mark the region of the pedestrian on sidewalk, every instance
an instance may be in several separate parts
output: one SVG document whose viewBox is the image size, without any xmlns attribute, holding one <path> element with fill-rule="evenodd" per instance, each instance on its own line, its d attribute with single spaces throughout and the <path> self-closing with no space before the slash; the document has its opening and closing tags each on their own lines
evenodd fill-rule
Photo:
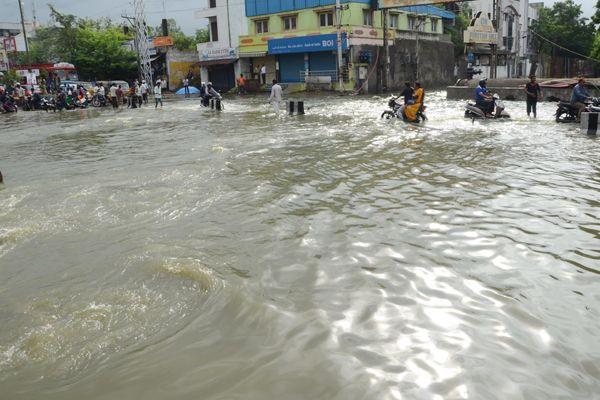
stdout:
<svg viewBox="0 0 600 400">
<path fill-rule="evenodd" d="M 527 83 L 524 89 L 526 93 L 527 98 L 526 99 L 526 109 L 528 117 L 532 111 L 534 118 L 537 118 L 537 100 L 543 96 L 541 89 L 539 85 L 536 81 L 536 76 L 532 75 L 529 77 L 531 81 Z"/>
<path fill-rule="evenodd" d="M 269 99 L 277 116 L 279 115 L 280 109 L 280 104 L 282 100 L 282 88 L 275 79 L 271 82 L 273 83 L 270 96 Z"/>
<path fill-rule="evenodd" d="M 162 96 L 162 89 L 161 82 L 159 79 L 154 87 L 155 108 L 156 109 L 157 108 L 159 103 L 160 103 L 161 108 L 163 107 Z"/>
<path fill-rule="evenodd" d="M 263 86 L 264 85 L 266 85 L 266 80 L 267 70 L 266 65 L 262 65 L 260 72 Z"/>
</svg>

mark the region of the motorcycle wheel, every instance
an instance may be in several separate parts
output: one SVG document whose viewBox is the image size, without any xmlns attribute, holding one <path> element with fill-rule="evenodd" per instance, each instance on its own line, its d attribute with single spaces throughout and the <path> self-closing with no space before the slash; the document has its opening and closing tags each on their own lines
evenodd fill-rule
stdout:
<svg viewBox="0 0 600 400">
<path fill-rule="evenodd" d="M 395 118 L 395 116 L 394 112 L 389 110 L 386 110 L 382 113 L 381 118 L 389 119 L 394 118 Z"/>
<path fill-rule="evenodd" d="M 557 123 L 567 123 L 574 122 L 576 119 L 572 114 L 565 110 L 557 110 L 556 114 L 555 115 L 555 119 Z"/>
<path fill-rule="evenodd" d="M 99 107 L 101 106 L 101 102 L 100 101 L 97 97 L 92 100 L 92 106 L 95 107 Z"/>
</svg>

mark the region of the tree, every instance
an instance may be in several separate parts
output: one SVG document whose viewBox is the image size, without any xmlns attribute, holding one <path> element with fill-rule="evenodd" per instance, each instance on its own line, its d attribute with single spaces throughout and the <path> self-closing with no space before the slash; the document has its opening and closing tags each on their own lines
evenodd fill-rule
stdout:
<svg viewBox="0 0 600 400">
<path fill-rule="evenodd" d="M 573 0 L 566 0 L 564 1 L 555 3 L 552 8 L 543 7 L 540 11 L 539 20 L 534 23 L 533 30 L 547 40 L 541 38 L 537 41 L 539 53 L 542 53 L 561 56 L 576 57 L 574 54 L 561 48 L 562 47 L 586 56 L 591 49 L 595 34 L 595 28 L 593 23 L 588 23 L 586 18 L 581 17 L 582 13 L 581 6 L 574 3 Z M 548 40 L 555 44 L 546 41 Z"/>
<path fill-rule="evenodd" d="M 600 62 L 600 32 L 598 32 L 594 40 L 590 53 L 590 57 Z"/>
<path fill-rule="evenodd" d="M 136 55 L 121 45 L 130 39 L 122 32 L 121 28 L 108 19 L 82 19 L 72 15 L 61 13 L 49 4 L 53 24 L 41 27 L 36 32 L 36 36 L 30 40 L 30 52 L 32 62 L 36 63 L 57 62 L 62 61 L 74 64 L 77 68 L 82 79 L 133 79 L 137 74 Z"/>
<path fill-rule="evenodd" d="M 468 26 L 470 22 L 468 16 L 463 12 L 459 12 L 461 13 L 457 13 L 454 21 L 454 25 L 447 28 L 454 46 L 454 52 L 455 58 L 463 54 L 465 49 L 464 36 L 464 31 Z"/>
<path fill-rule="evenodd" d="M 593 15 L 591 19 L 594 24 L 596 25 L 600 25 L 600 0 L 597 0 L 596 5 L 596 11 L 594 15 Z"/>
</svg>

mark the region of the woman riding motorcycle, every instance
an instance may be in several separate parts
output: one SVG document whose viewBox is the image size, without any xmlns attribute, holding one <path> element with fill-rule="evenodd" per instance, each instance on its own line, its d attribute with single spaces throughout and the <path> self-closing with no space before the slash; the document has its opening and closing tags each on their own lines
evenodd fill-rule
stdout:
<svg viewBox="0 0 600 400">
<path fill-rule="evenodd" d="M 424 90 L 419 82 L 415 82 L 414 100 L 414 104 L 406 105 L 404 108 L 404 115 L 408 121 L 417 121 L 418 117 L 417 114 L 421 110 L 423 106 L 424 96 Z"/>
</svg>

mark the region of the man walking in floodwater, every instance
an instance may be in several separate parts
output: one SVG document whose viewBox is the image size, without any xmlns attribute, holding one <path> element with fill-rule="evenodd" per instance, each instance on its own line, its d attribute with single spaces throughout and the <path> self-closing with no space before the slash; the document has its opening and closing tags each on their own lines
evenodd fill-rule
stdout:
<svg viewBox="0 0 600 400">
<path fill-rule="evenodd" d="M 269 100 L 271 103 L 273 107 L 276 114 L 277 115 L 279 115 L 280 108 L 280 104 L 282 100 L 282 87 L 276 82 L 278 81 L 274 79 L 272 82 L 273 83 Z"/>
<path fill-rule="evenodd" d="M 525 91 L 527 96 L 526 103 L 526 109 L 528 117 L 532 111 L 534 118 L 537 118 L 537 103 L 538 99 L 542 97 L 541 89 L 539 85 L 536 81 L 536 76 L 532 75 L 530 77 L 530 82 L 526 84 L 524 91 Z"/>
<path fill-rule="evenodd" d="M 155 109 L 158 108 L 158 104 L 160 103 L 161 108 L 163 107 L 162 96 L 162 89 L 161 82 L 159 79 L 153 89 L 155 101 Z"/>
</svg>

